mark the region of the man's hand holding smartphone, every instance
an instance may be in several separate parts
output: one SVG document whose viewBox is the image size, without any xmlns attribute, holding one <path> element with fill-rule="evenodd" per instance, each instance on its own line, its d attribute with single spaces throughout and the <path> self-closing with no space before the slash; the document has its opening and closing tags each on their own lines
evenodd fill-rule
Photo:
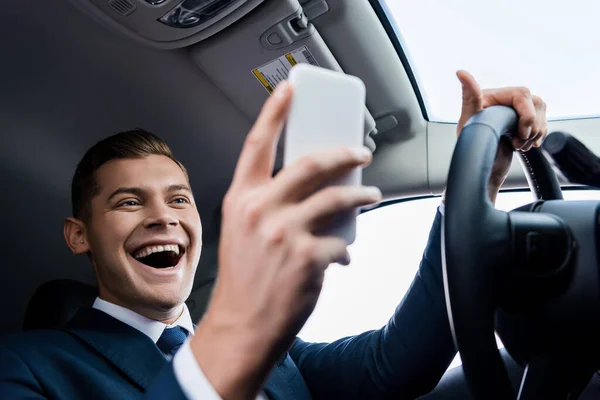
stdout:
<svg viewBox="0 0 600 400">
<path fill-rule="evenodd" d="M 267 102 L 246 140 L 239 159 L 231 186 L 224 199 L 221 238 L 219 250 L 219 274 L 210 305 L 191 342 L 193 352 L 200 366 L 221 397 L 229 399 L 253 398 L 260 389 L 276 361 L 285 353 L 314 309 L 322 287 L 325 269 L 332 263 L 349 264 L 347 241 L 340 237 L 321 234 L 335 215 L 380 202 L 382 193 L 377 189 L 356 185 L 327 185 L 371 163 L 372 153 L 362 146 L 325 148 L 303 156 L 285 166 L 276 176 L 272 177 L 277 142 L 289 112 L 293 94 L 292 85 L 284 82 L 279 85 L 274 94 Z"/>
</svg>

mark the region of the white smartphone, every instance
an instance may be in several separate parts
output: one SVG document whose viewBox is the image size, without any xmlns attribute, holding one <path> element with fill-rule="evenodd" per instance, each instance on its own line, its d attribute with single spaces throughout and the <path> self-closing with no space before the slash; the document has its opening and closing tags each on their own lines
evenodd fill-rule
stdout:
<svg viewBox="0 0 600 400">
<path fill-rule="evenodd" d="M 291 69 L 289 80 L 294 92 L 290 113 L 286 124 L 284 150 L 284 166 L 288 166 L 298 159 L 309 154 L 341 146 L 362 146 L 364 142 L 365 103 L 366 91 L 364 83 L 357 77 L 306 64 L 298 64 Z M 356 234 L 356 220 L 358 209 L 350 212 L 343 212 L 336 216 L 326 229 L 318 234 L 341 237 L 349 244 L 354 242 Z M 326 184 L 328 185 L 362 185 L 362 168 L 356 168 L 341 178 Z"/>
</svg>

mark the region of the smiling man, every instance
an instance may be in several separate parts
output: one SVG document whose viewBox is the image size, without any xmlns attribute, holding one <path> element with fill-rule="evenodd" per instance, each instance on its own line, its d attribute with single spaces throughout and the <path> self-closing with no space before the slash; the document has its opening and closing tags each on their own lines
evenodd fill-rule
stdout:
<svg viewBox="0 0 600 400">
<path fill-rule="evenodd" d="M 183 302 L 190 293 L 196 268 L 200 258 L 202 242 L 202 228 L 185 168 L 174 158 L 168 146 L 156 136 L 140 130 L 121 133 L 99 142 L 87 152 L 79 164 L 72 182 L 72 207 L 74 216 L 66 220 L 64 229 L 65 239 L 74 254 L 89 254 L 96 274 L 100 295 L 95 307 L 103 310 L 110 304 L 118 305 L 151 319 L 168 323 L 176 320 L 182 313 Z"/>
<path fill-rule="evenodd" d="M 283 82 L 266 104 L 246 140 L 230 188 L 225 197 L 219 254 L 219 275 L 208 310 L 195 328 L 184 302 L 189 295 L 201 252 L 202 227 L 186 171 L 163 141 L 155 135 L 139 130 L 114 135 L 94 145 L 79 162 L 72 184 L 73 216 L 65 221 L 65 240 L 74 254 L 87 254 L 96 273 L 100 293 L 91 309 L 83 309 L 65 326 L 11 336 L 0 342 L 0 395 L 13 399 L 104 399 L 127 398 L 252 399 L 262 395 L 271 399 L 352 398 L 415 398 L 433 389 L 455 355 L 447 318 L 442 281 L 440 239 L 441 212 L 436 216 L 421 266 L 411 288 L 385 328 L 330 343 L 306 343 L 295 337 L 317 303 L 327 266 L 335 262 L 350 263 L 344 240 L 315 234 L 333 214 L 378 202 L 382 194 L 374 187 L 321 187 L 325 183 L 371 161 L 371 153 L 363 148 L 326 150 L 303 159 L 272 177 L 276 144 L 289 108 L 293 89 Z M 540 145 L 546 133 L 545 104 L 522 87 L 482 91 L 472 77 L 463 72 L 458 74 L 463 86 L 463 106 L 459 129 L 468 118 L 484 108 L 496 104 L 513 106 L 520 115 L 519 131 L 513 145 L 524 150 Z M 489 184 L 492 200 L 506 176 L 512 152 L 500 152 Z"/>
</svg>

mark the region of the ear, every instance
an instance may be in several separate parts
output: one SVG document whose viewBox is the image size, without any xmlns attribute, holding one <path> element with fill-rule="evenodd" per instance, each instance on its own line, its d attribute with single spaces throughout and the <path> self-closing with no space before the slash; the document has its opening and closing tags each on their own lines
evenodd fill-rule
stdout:
<svg viewBox="0 0 600 400">
<path fill-rule="evenodd" d="M 85 225 L 81 220 L 74 218 L 70 217 L 65 220 L 64 225 L 63 233 L 67 244 L 70 249 L 73 253 L 77 255 L 82 254 L 89 252 L 90 248 L 88 241 L 86 232 Z"/>
</svg>

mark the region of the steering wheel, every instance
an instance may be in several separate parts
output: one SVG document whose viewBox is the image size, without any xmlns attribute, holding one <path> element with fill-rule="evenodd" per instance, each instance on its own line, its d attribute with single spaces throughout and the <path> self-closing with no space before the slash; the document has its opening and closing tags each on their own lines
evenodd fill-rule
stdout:
<svg viewBox="0 0 600 400">
<path fill-rule="evenodd" d="M 564 202 L 557 177 L 540 149 L 534 149 L 521 155 L 528 181 L 537 201 L 509 213 L 496 210 L 488 195 L 488 183 L 500 140 L 516 131 L 518 118 L 514 109 L 495 105 L 471 118 L 463 129 L 455 148 L 448 176 L 445 216 L 442 229 L 442 251 L 446 300 L 451 331 L 462 360 L 465 377 L 474 399 L 528 400 L 533 399 L 575 399 L 600 365 L 600 278 L 597 254 L 600 201 Z M 495 329 L 511 356 L 527 368 L 519 389 L 512 385 L 496 346 Z"/>
</svg>

